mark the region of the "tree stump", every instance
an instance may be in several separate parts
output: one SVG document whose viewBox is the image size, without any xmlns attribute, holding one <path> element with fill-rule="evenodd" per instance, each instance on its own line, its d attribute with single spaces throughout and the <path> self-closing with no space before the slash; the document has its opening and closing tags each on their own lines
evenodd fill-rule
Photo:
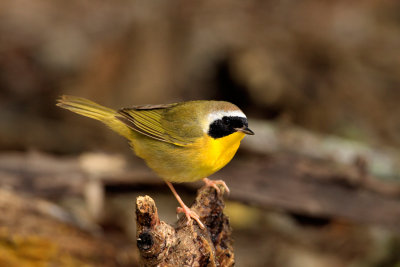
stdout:
<svg viewBox="0 0 400 267">
<path fill-rule="evenodd" d="M 224 205 L 223 196 L 224 188 L 220 187 L 221 192 L 219 195 L 214 188 L 208 187 L 203 187 L 198 191 L 196 199 L 191 209 L 197 213 L 205 226 L 205 229 L 201 229 L 193 219 L 188 225 L 185 215 L 181 217 L 174 226 L 169 225 L 159 219 L 157 209 L 154 200 L 148 196 L 138 197 L 136 201 L 137 239 L 137 243 L 141 256 L 141 260 L 142 266 L 148 267 L 157 266 L 194 266 L 198 267 L 227 266 L 234 266 L 234 259 L 233 242 L 231 236 L 232 231 L 230 226 L 228 217 L 223 213 Z"/>
</svg>

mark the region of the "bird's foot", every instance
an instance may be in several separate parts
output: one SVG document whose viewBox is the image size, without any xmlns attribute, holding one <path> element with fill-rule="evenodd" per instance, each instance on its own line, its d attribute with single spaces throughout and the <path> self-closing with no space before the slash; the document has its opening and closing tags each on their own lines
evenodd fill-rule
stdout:
<svg viewBox="0 0 400 267">
<path fill-rule="evenodd" d="M 221 189 L 217 186 L 218 184 L 223 186 L 228 194 L 230 193 L 230 191 L 226 184 L 223 180 L 211 180 L 207 178 L 203 178 L 203 182 L 206 184 L 204 185 L 215 188 L 218 194 L 220 194 Z"/>
<path fill-rule="evenodd" d="M 200 228 L 204 229 L 205 228 L 203 224 L 200 220 L 200 217 L 188 207 L 186 206 L 174 188 L 171 182 L 165 181 L 166 183 L 170 188 L 172 192 L 181 206 L 177 208 L 177 213 L 183 213 L 186 215 L 187 219 L 187 224 L 189 224 L 191 222 L 192 218 L 197 222 L 200 227 Z"/>
<path fill-rule="evenodd" d="M 204 229 L 205 228 L 204 224 L 200 221 L 200 217 L 197 214 L 184 204 L 183 203 L 182 207 L 177 207 L 177 213 L 184 213 L 187 219 L 187 224 L 189 224 L 193 218 L 196 222 L 197 222 L 200 227 L 200 228 Z"/>
</svg>

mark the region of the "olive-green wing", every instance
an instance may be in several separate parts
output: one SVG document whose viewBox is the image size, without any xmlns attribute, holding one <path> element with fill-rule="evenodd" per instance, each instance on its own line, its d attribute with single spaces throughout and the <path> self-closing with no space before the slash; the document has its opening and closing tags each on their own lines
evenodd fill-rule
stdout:
<svg viewBox="0 0 400 267">
<path fill-rule="evenodd" d="M 115 117 L 132 129 L 140 133 L 157 140 L 174 144 L 180 146 L 184 146 L 192 142 L 188 139 L 182 136 L 178 133 L 179 129 L 176 129 L 173 124 L 168 121 L 166 121 L 165 116 L 166 113 L 177 104 L 169 104 L 165 105 L 158 105 L 138 106 L 131 108 L 124 108 L 118 111 L 118 115 Z"/>
</svg>

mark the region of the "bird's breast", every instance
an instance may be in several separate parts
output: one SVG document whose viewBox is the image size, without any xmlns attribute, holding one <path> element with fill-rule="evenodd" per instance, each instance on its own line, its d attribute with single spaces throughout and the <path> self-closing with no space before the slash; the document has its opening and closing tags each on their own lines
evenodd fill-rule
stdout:
<svg viewBox="0 0 400 267">
<path fill-rule="evenodd" d="M 245 134 L 237 132 L 227 136 L 215 139 L 206 134 L 193 143 L 184 147 L 180 147 L 167 143 L 158 141 L 142 136 L 138 136 L 132 139 L 132 146 L 135 152 L 139 157 L 143 158 L 152 169 L 157 172 L 159 176 L 168 181 L 175 182 L 192 182 L 209 176 L 225 166 L 234 156 Z"/>
<path fill-rule="evenodd" d="M 236 152 L 239 147 L 241 141 L 245 135 L 244 133 L 238 132 L 233 133 L 233 134 L 220 138 L 215 139 L 207 135 L 193 145 L 198 146 L 197 150 L 199 153 L 197 156 L 199 164 L 208 170 L 209 174 L 207 176 L 217 171 L 223 167 L 231 161 Z"/>
</svg>

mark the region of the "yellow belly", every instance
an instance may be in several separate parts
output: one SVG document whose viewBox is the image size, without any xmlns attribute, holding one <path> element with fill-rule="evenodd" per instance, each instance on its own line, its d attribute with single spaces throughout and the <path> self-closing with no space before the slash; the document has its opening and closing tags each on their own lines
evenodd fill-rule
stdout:
<svg viewBox="0 0 400 267">
<path fill-rule="evenodd" d="M 145 160 L 149 167 L 153 169 L 160 177 L 168 181 L 175 182 L 192 182 L 207 177 L 220 169 L 230 162 L 239 147 L 241 141 L 245 135 L 239 131 L 228 136 L 216 139 L 214 139 L 205 134 L 202 138 L 192 144 L 182 147 L 177 146 L 167 143 L 154 140 L 143 136 L 132 138 L 132 145 L 134 150 L 137 155 Z"/>
</svg>

